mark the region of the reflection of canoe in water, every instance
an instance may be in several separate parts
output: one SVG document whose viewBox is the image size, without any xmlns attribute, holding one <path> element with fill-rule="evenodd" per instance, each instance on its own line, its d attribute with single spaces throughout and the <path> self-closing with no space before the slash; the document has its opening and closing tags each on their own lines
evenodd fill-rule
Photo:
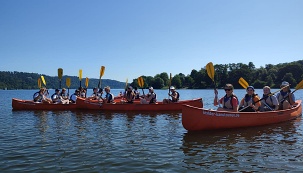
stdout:
<svg viewBox="0 0 303 173">
<path fill-rule="evenodd" d="M 75 104 L 52 104 L 38 103 L 31 100 L 22 100 L 14 98 L 12 100 L 12 106 L 13 110 L 73 110 L 77 108 L 77 105 Z"/>
<path fill-rule="evenodd" d="M 296 106 L 290 109 L 277 111 L 263 112 L 231 112 L 210 110 L 199 108 L 189 105 L 182 105 L 182 123 L 184 128 L 190 131 L 220 129 L 235 128 L 242 127 L 257 126 L 277 123 L 287 121 L 296 118 L 302 114 L 301 100 L 297 100 L 295 105 Z"/>
<path fill-rule="evenodd" d="M 80 98 L 81 99 L 78 98 L 76 103 L 78 107 L 79 108 L 83 109 L 96 110 L 119 111 L 181 111 L 183 103 L 184 104 L 186 104 L 191 105 L 197 107 L 203 107 L 202 100 L 201 98 L 197 99 L 189 100 L 184 100 L 174 103 L 164 104 L 161 102 L 157 102 L 157 104 L 140 104 L 140 102 L 136 101 L 134 103 L 130 104 L 121 102 L 117 102 L 114 104 L 102 104 L 99 102 L 87 100 Z"/>
</svg>

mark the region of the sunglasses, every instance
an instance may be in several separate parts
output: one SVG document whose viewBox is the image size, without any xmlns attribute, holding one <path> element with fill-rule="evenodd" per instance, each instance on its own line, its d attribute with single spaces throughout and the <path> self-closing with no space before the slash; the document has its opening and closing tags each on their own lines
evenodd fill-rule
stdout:
<svg viewBox="0 0 303 173">
<path fill-rule="evenodd" d="M 225 89 L 225 91 L 231 91 L 231 89 Z"/>
</svg>

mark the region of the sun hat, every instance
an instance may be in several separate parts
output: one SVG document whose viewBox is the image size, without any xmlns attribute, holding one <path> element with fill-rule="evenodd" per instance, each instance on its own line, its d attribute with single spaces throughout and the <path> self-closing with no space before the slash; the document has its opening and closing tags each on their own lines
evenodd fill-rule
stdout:
<svg viewBox="0 0 303 173">
<path fill-rule="evenodd" d="M 175 90 L 175 88 L 176 87 L 172 86 L 171 85 L 170 90 Z"/>
<path fill-rule="evenodd" d="M 149 87 L 150 90 L 153 90 L 153 87 Z"/>
</svg>

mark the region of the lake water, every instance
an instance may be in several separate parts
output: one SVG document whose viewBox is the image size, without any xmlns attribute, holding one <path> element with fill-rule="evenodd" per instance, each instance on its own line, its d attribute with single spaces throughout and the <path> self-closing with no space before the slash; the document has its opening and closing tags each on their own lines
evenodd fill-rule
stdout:
<svg viewBox="0 0 303 173">
<path fill-rule="evenodd" d="M 11 98 L 31 99 L 35 90 L 27 90 L 7 91 L 1 90 L 0 107 L 1 107 L 0 120 L 0 172 L 82 172 L 198 172 L 278 172 L 303 171 L 303 122 L 301 118 L 283 123 L 258 127 L 190 133 L 183 128 L 181 121 L 181 113 L 161 113 L 157 112 L 125 113 L 90 111 L 12 111 L 11 104 Z M 204 107 L 215 109 L 213 105 L 213 90 L 178 90 L 182 99 L 190 99 L 202 97 L 204 101 Z M 167 90 L 156 90 L 159 101 L 167 96 Z M 302 99 L 303 93 L 300 89 L 295 93 L 297 99 Z M 234 91 L 241 98 L 245 93 L 245 89 Z M 225 93 L 222 89 L 218 91 L 221 96 Z M 121 90 L 113 90 L 116 96 Z M 261 89 L 256 92 L 261 94 Z M 50 94 L 54 93 L 53 89 Z"/>
</svg>

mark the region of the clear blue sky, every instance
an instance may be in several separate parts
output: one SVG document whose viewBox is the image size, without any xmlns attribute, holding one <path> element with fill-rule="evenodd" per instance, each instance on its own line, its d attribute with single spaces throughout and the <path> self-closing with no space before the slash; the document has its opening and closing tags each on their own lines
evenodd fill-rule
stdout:
<svg viewBox="0 0 303 173">
<path fill-rule="evenodd" d="M 11 71 L 30 72 L 55 76 L 59 67 L 63 68 L 65 75 L 77 76 L 79 69 L 83 69 L 83 78 L 99 78 L 100 68 L 103 64 L 106 68 L 103 79 L 113 79 L 124 82 L 127 77 L 129 82 L 142 75 L 151 76 L 164 72 L 175 74 L 179 73 L 190 74 L 192 69 L 199 70 L 209 62 L 216 64 L 243 63 L 253 62 L 257 68 L 266 64 L 275 64 L 295 61 L 303 59 L 303 0 L 184 0 L 80 0 L 0 0 L 0 71 Z"/>
</svg>

